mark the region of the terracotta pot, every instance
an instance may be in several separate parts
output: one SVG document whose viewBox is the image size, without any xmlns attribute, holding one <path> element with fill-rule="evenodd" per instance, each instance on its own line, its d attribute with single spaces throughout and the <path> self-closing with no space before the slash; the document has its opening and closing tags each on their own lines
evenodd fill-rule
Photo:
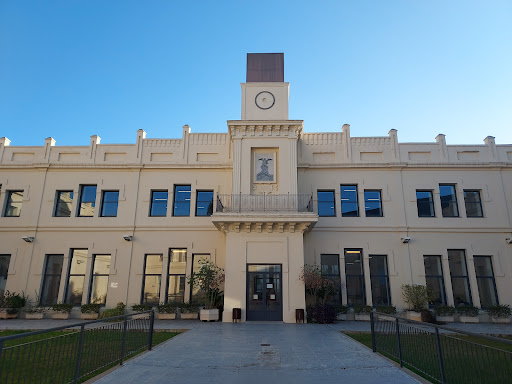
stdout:
<svg viewBox="0 0 512 384">
<path fill-rule="evenodd" d="M 176 317 L 176 313 L 157 313 L 157 318 L 160 320 L 174 320 Z"/>
</svg>

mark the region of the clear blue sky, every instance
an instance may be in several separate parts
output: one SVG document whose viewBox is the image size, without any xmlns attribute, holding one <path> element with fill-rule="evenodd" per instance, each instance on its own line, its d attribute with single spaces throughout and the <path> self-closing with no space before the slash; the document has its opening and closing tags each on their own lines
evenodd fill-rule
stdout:
<svg viewBox="0 0 512 384">
<path fill-rule="evenodd" d="M 43 145 L 45 137 L 54 136 L 58 145 L 89 145 L 89 135 L 98 134 L 104 143 L 135 143 L 137 129 L 145 129 L 149 138 L 181 137 L 181 126 L 188 123 L 194 132 L 227 132 L 226 119 L 240 119 L 240 83 L 245 81 L 246 52 L 285 52 L 285 80 L 290 82 L 290 119 L 304 119 L 305 132 L 339 131 L 344 123 L 350 123 L 352 136 L 385 136 L 391 128 L 398 129 L 399 142 L 432 141 L 438 133 L 446 133 L 448 144 L 481 144 L 485 136 L 494 135 L 498 144 L 512 144 L 512 1 L 426 1 L 241 1 L 88 0 L 40 1 L 0 0 L 0 137 L 7 136 L 14 145 Z"/>
</svg>

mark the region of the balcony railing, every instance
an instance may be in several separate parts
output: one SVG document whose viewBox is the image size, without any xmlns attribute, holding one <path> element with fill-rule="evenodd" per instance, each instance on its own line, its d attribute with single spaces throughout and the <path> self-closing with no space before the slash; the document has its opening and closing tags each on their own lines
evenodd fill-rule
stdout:
<svg viewBox="0 0 512 384">
<path fill-rule="evenodd" d="M 259 213 L 298 212 L 313 212 L 313 202 L 312 195 L 304 194 L 263 194 L 259 195 L 237 194 L 218 194 L 216 212 L 221 213 L 245 213 L 250 212 Z"/>
</svg>

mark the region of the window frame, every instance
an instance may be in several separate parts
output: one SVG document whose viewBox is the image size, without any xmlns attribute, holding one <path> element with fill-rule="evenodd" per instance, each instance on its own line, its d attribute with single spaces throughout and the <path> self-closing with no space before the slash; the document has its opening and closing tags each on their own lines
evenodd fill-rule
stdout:
<svg viewBox="0 0 512 384">
<path fill-rule="evenodd" d="M 116 217 L 118 216 L 119 198 L 120 191 L 118 190 L 102 190 L 101 193 L 100 217 Z M 117 193 L 116 206 L 116 210 L 115 215 L 106 215 L 104 214 L 105 200 L 105 195 L 109 193 Z M 114 202 L 112 201 L 107 201 L 107 204 L 112 203 Z"/>
<path fill-rule="evenodd" d="M 165 189 L 156 189 L 154 190 L 150 190 L 150 198 L 149 213 L 149 217 L 167 217 L 168 206 L 169 198 L 169 191 Z M 164 192 L 167 193 L 166 205 L 165 209 L 165 213 L 164 215 L 160 215 L 152 214 L 153 207 L 154 201 L 154 195 L 155 191 L 156 193 L 160 192 Z"/>
<path fill-rule="evenodd" d="M 444 184 L 439 184 L 440 199 L 441 205 L 441 211 L 442 217 L 449 218 L 456 218 L 460 217 L 460 210 L 458 205 L 457 190 L 456 184 L 453 184 L 448 183 Z M 441 194 L 441 187 L 448 187 L 448 186 L 453 188 L 453 198 L 454 196 L 453 207 L 454 205 L 456 211 L 454 215 L 445 215 L 443 209 L 443 197 Z"/>
<path fill-rule="evenodd" d="M 20 217 L 23 203 L 24 194 L 24 190 L 6 190 L 5 192 L 6 194 L 3 213 L 3 217 Z M 21 200 L 19 210 L 19 214 L 17 215 L 8 215 L 8 210 L 11 205 L 12 207 L 12 195 L 16 193 L 21 193 Z"/>
<path fill-rule="evenodd" d="M 77 207 L 77 212 L 76 217 L 95 217 L 96 211 L 97 185 L 95 184 L 81 184 L 79 190 L 79 197 Z M 93 214 L 91 215 L 83 215 L 81 214 L 81 210 L 82 204 L 85 202 L 83 201 L 84 189 L 87 187 L 95 187 L 94 201 L 88 201 L 84 203 L 93 203 Z"/>
<path fill-rule="evenodd" d="M 84 297 L 84 292 L 85 280 L 87 272 L 87 263 L 83 274 L 71 273 L 72 262 L 73 262 L 74 251 L 86 251 L 87 255 L 86 256 L 86 264 L 87 262 L 88 249 L 84 248 L 72 248 L 70 251 L 68 264 L 67 268 L 66 281 L 64 292 L 63 301 L 64 303 L 71 304 L 68 299 L 69 287 L 70 278 L 73 276 L 83 276 L 83 280 L 82 293 L 81 297 L 80 304 L 74 305 L 75 306 L 80 306 L 83 301 Z"/>
<path fill-rule="evenodd" d="M 92 258 L 92 262 L 89 283 L 89 290 L 87 299 L 87 303 L 91 304 L 92 292 L 94 280 L 95 277 L 107 277 L 107 284 L 105 296 L 105 301 L 104 303 L 100 303 L 102 307 L 106 305 L 106 301 L 108 294 L 108 286 L 110 274 L 110 267 L 109 269 L 109 273 L 107 274 L 98 274 L 94 273 L 94 269 L 96 264 L 96 258 L 99 256 L 109 256 L 110 258 L 110 264 L 112 260 L 112 255 L 110 254 L 94 254 Z"/>
<path fill-rule="evenodd" d="M 473 255 L 473 261 L 475 261 L 475 258 L 487 258 L 490 262 L 491 274 L 493 275 L 489 276 L 479 276 L 477 273 L 477 269 L 475 264 L 475 274 L 477 285 L 479 289 L 479 293 L 480 305 L 482 309 L 486 309 L 489 307 L 483 305 L 482 302 L 480 288 L 478 283 L 479 279 L 486 280 L 484 279 L 491 280 L 493 284 L 493 286 L 496 304 L 494 305 L 499 305 L 499 298 L 496 283 L 494 269 L 493 261 L 493 257 L 490 255 Z"/>
<path fill-rule="evenodd" d="M 214 191 L 215 190 L 196 190 L 196 194 L 195 211 L 195 216 L 198 217 L 210 217 L 213 213 L 214 192 Z M 198 205 L 199 203 L 203 203 L 210 202 L 208 199 L 208 201 L 204 200 L 199 200 L 199 197 L 200 193 L 208 193 L 211 192 L 212 196 L 211 204 L 212 208 L 212 210 L 210 214 L 202 215 L 203 214 L 198 214 Z"/>
<path fill-rule="evenodd" d="M 434 191 L 432 190 L 425 190 L 417 189 L 416 192 L 416 201 L 418 217 L 423 218 L 429 218 L 436 217 L 435 205 L 434 198 Z M 429 203 L 431 214 L 432 215 L 420 215 L 418 192 L 423 193 L 430 193 L 430 199 Z"/>
<path fill-rule="evenodd" d="M 356 184 L 341 184 L 340 187 L 340 200 L 341 216 L 344 217 L 360 217 L 359 201 L 358 190 L 358 185 Z M 357 209 L 355 215 L 350 214 L 350 215 L 343 212 L 343 187 L 355 187 L 355 202 L 350 200 L 346 203 L 351 204 L 355 204 Z"/>
<path fill-rule="evenodd" d="M 374 307 L 384 305 L 390 306 L 392 305 L 390 285 L 389 274 L 389 270 L 388 255 L 380 254 L 369 254 L 369 261 L 370 269 L 369 267 L 370 276 L 370 280 L 372 296 L 372 306 Z M 387 304 L 376 304 L 374 298 L 374 291 L 373 278 L 381 278 L 384 277 L 386 282 Z M 372 267 L 371 269 L 372 259 L 376 257 L 380 257 L 384 258 L 385 262 L 385 275 L 378 274 L 376 275 L 372 274 Z"/>
<path fill-rule="evenodd" d="M 60 285 L 62 278 L 62 272 L 64 268 L 64 254 L 46 254 L 45 257 L 44 271 L 42 276 L 43 282 L 42 280 L 40 295 L 39 294 L 40 300 L 40 306 L 50 306 L 57 303 L 59 300 Z M 47 277 L 50 276 L 54 276 L 58 277 L 57 284 L 58 288 L 56 297 L 55 302 L 51 302 L 43 301 L 46 286 L 47 286 L 48 282 Z M 48 273 L 49 261 L 49 257 L 56 256 L 61 257 L 62 261 L 61 262 L 61 266 L 60 273 L 56 274 Z"/>
<path fill-rule="evenodd" d="M 8 274 L 11 260 L 12 256 L 11 254 L 0 254 L 0 258 L 6 257 L 8 258 L 7 267 L 4 274 L 0 274 L 0 278 L 4 278 L 5 284 L 7 284 Z M 5 288 L 4 286 L 3 293 L 1 288 L 0 286 L 0 294 L 2 294 L 5 292 Z"/>
<path fill-rule="evenodd" d="M 367 301 L 366 294 L 366 286 L 364 268 L 364 264 L 363 249 L 359 248 L 344 248 L 345 272 L 345 276 L 347 299 L 347 306 L 362 305 L 366 305 Z M 362 287 L 362 303 L 358 303 L 354 304 L 349 303 L 349 297 L 348 278 L 350 277 L 357 277 L 361 278 Z M 351 274 L 347 273 L 348 268 L 347 267 L 347 253 L 350 253 L 352 251 L 359 251 L 360 256 L 361 270 L 361 274 Z"/>
<path fill-rule="evenodd" d="M 482 218 L 484 217 L 483 206 L 481 196 L 481 190 L 475 189 L 464 189 L 463 191 L 466 215 L 466 217 L 471 218 Z M 468 215 L 468 204 L 479 204 L 481 215 Z M 466 200 L 466 192 L 476 192 L 478 195 L 478 202 L 470 202 L 468 203 Z"/>
<path fill-rule="evenodd" d="M 148 253 L 144 255 L 143 271 L 142 278 L 143 276 L 142 282 L 140 302 L 140 304 L 144 305 L 144 304 L 153 306 L 155 305 L 159 305 L 160 302 L 161 290 L 162 268 L 159 273 L 146 273 L 147 259 L 148 256 L 159 256 L 162 260 L 162 267 L 163 265 L 163 254 L 159 253 Z M 160 278 L 160 283 L 158 287 L 158 301 L 159 302 L 155 303 L 148 302 L 144 300 L 144 295 L 146 283 L 146 277 L 148 276 L 159 276 Z"/>
<path fill-rule="evenodd" d="M 471 284 L 468 271 L 467 260 L 466 250 L 462 249 L 448 249 L 448 262 L 450 266 L 450 251 L 461 251 L 463 252 L 465 271 L 466 275 L 453 275 L 451 265 L 450 268 L 450 278 L 452 286 L 452 296 L 453 294 L 453 279 L 465 279 L 467 283 L 467 288 L 469 297 L 469 301 L 468 305 L 473 305 L 474 302 L 472 296 L 471 288 Z M 463 303 L 456 304 L 455 301 L 455 297 L 453 297 L 455 306 L 462 304 Z"/>
<path fill-rule="evenodd" d="M 206 257 L 206 255 L 211 262 L 211 254 L 209 253 L 193 253 L 192 255 L 192 259 L 191 264 L 192 262 L 191 269 L 191 279 L 194 275 L 194 265 L 196 260 L 196 256 L 199 257 Z M 194 296 L 194 287 L 190 285 L 190 287 L 189 302 L 193 302 L 197 301 L 197 297 Z M 197 291 L 200 292 L 200 289 Z"/>
<path fill-rule="evenodd" d="M 321 217 L 335 217 L 337 216 L 336 211 L 336 205 L 335 201 L 336 199 L 335 194 L 335 190 L 333 189 L 321 189 L 317 190 L 317 198 L 318 216 Z M 332 212 L 333 214 L 326 215 L 322 214 L 320 214 L 320 204 L 323 203 L 327 203 L 327 202 L 331 203 L 333 207 L 332 208 Z M 332 193 L 332 200 L 328 201 L 321 201 L 319 197 L 320 192 L 321 193 Z"/>
<path fill-rule="evenodd" d="M 365 189 L 363 193 L 364 199 L 365 213 L 365 217 L 384 217 L 383 213 L 382 194 L 382 190 L 378 189 Z M 379 196 L 378 200 L 379 204 L 380 215 L 368 215 L 368 212 L 372 210 L 367 210 L 366 203 L 370 201 L 366 196 L 367 192 L 378 192 Z"/>
<path fill-rule="evenodd" d="M 55 204 L 54 208 L 53 217 L 71 217 L 72 213 L 73 212 L 72 207 L 74 196 L 74 191 L 72 190 L 56 190 L 55 200 Z M 60 204 L 68 204 L 66 203 L 61 203 L 60 200 L 60 195 L 63 193 L 71 193 L 70 197 L 71 199 L 71 207 L 69 211 L 69 215 L 68 216 L 62 215 L 58 215 L 59 209 Z"/>
<path fill-rule="evenodd" d="M 169 249 L 168 257 L 167 272 L 167 277 L 165 295 L 165 303 L 169 303 L 169 289 L 170 277 L 173 276 L 182 276 L 185 280 L 186 278 L 187 272 L 187 259 L 188 249 L 185 247 L 175 247 Z M 172 251 L 182 251 L 184 250 L 185 252 L 185 273 L 181 274 L 177 273 L 172 273 L 170 272 Z M 185 301 L 186 293 L 185 295 L 186 287 L 186 280 L 185 281 L 185 286 L 183 292 L 183 302 L 186 302 Z M 179 301 L 177 300 L 172 300 L 175 301 Z"/>
<path fill-rule="evenodd" d="M 441 305 L 447 305 L 446 289 L 445 285 L 444 276 L 443 259 L 441 255 L 423 255 L 424 267 L 425 273 L 426 285 L 428 288 L 428 279 L 436 279 L 441 282 L 440 283 L 441 288 L 442 286 L 441 299 Z M 439 263 L 441 271 L 441 275 L 427 275 L 427 272 L 425 266 L 425 258 L 427 258 L 428 257 L 432 257 L 439 258 Z M 433 307 L 436 305 L 429 302 L 429 307 Z"/>
<path fill-rule="evenodd" d="M 173 205 L 172 216 L 175 217 L 190 217 L 190 211 L 192 192 L 191 184 L 175 184 L 173 190 Z M 182 201 L 178 201 L 176 200 L 177 194 L 177 190 L 179 187 L 188 187 L 190 188 L 189 193 L 188 208 L 188 213 L 186 214 L 176 214 L 176 202 L 181 203 L 185 203 L 186 201 L 187 200 Z M 178 191 L 180 194 L 181 192 L 182 191 Z"/>
<path fill-rule="evenodd" d="M 334 281 L 336 291 L 335 295 L 332 295 L 333 297 L 337 297 L 337 300 L 330 301 L 331 304 L 336 305 L 341 305 L 342 303 L 341 281 L 341 277 L 340 262 L 339 254 L 332 254 L 328 253 L 324 254 L 322 253 L 320 256 L 320 268 L 321 276 L 330 280 Z M 335 256 L 337 262 L 338 274 L 328 273 L 323 273 L 322 265 L 323 266 L 322 260 L 323 256 Z"/>
</svg>

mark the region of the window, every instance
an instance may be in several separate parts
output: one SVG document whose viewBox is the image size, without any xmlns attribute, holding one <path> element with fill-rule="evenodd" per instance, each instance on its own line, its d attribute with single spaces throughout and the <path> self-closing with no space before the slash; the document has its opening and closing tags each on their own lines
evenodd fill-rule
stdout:
<svg viewBox="0 0 512 384">
<path fill-rule="evenodd" d="M 476 277 L 480 300 L 481 308 L 485 309 L 490 306 L 499 305 L 492 263 L 491 256 L 474 256 L 474 262 Z"/>
<path fill-rule="evenodd" d="M 174 190 L 174 207 L 173 216 L 190 216 L 190 207 L 191 189 L 191 185 L 175 185 Z"/>
<path fill-rule="evenodd" d="M 387 255 L 370 255 L 369 257 L 372 299 L 373 306 L 387 305 L 391 305 L 390 291 L 388 270 L 387 259 Z"/>
<path fill-rule="evenodd" d="M 64 256 L 62 255 L 46 255 L 46 263 L 40 300 L 41 300 L 41 305 L 44 306 L 52 305 L 57 303 Z"/>
<path fill-rule="evenodd" d="M 92 304 L 98 304 L 105 305 L 106 301 L 108 285 L 110 267 L 111 259 L 111 255 L 95 255 L 93 259 L 92 272 L 91 281 L 89 291 L 89 297 L 88 301 Z"/>
<path fill-rule="evenodd" d="M 464 250 L 448 250 L 448 256 L 454 301 L 455 307 L 461 304 L 468 305 L 472 305 L 472 300 L 468 275 L 467 270 L 466 258 Z"/>
<path fill-rule="evenodd" d="M 101 217 L 117 217 L 118 205 L 119 195 L 119 191 L 103 191 L 102 205 L 101 210 Z"/>
<path fill-rule="evenodd" d="M 141 303 L 146 304 L 158 305 L 160 302 L 160 292 L 162 269 L 163 259 L 163 255 L 153 254 L 149 254 L 145 256 L 144 274 L 143 281 Z"/>
<path fill-rule="evenodd" d="M 481 204 L 480 191 L 478 190 L 464 190 L 464 196 L 466 212 L 466 217 L 483 217 L 482 202 Z"/>
<path fill-rule="evenodd" d="M 73 191 L 56 191 L 56 201 L 54 213 L 54 217 L 70 217 L 71 213 L 73 197 Z"/>
<path fill-rule="evenodd" d="M 210 254 L 194 254 L 192 262 L 192 276 L 199 271 L 201 265 L 200 265 L 199 261 L 204 260 L 210 260 Z M 199 287 L 191 287 L 191 295 L 190 302 L 197 302 L 202 304 L 205 303 L 205 296 L 204 292 L 199 289 Z"/>
<path fill-rule="evenodd" d="M 341 209 L 342 217 L 359 217 L 358 202 L 357 185 L 341 185 Z"/>
<path fill-rule="evenodd" d="M 334 191 L 317 191 L 318 203 L 318 215 L 322 217 L 332 217 L 336 216 L 335 209 L 335 198 Z"/>
<path fill-rule="evenodd" d="M 381 217 L 383 216 L 381 200 L 381 190 L 365 190 L 364 193 L 365 207 L 365 211 L 366 217 Z"/>
<path fill-rule="evenodd" d="M 341 286 L 339 266 L 339 255 L 335 254 L 321 254 L 321 272 L 322 276 L 329 279 L 334 281 L 335 287 L 335 293 L 331 296 L 327 298 L 328 303 L 335 305 L 341 304 Z"/>
<path fill-rule="evenodd" d="M 73 249 L 71 252 L 71 256 L 69 264 L 69 269 L 65 300 L 66 303 L 76 306 L 80 306 L 82 303 L 83 290 L 87 261 L 87 257 L 88 249 Z"/>
<path fill-rule="evenodd" d="M 361 304 L 362 305 L 366 305 L 365 289 L 363 264 L 362 253 L 362 249 L 345 249 L 345 264 L 346 278 L 347 304 L 350 306 Z"/>
<path fill-rule="evenodd" d="M 96 189 L 97 189 L 96 185 L 82 185 L 80 191 L 79 212 L 78 217 L 93 217 L 94 215 L 95 204 L 96 196 Z"/>
<path fill-rule="evenodd" d="M 211 216 L 213 212 L 213 191 L 197 191 L 196 202 L 196 216 Z"/>
<path fill-rule="evenodd" d="M 426 282 L 427 287 L 431 289 L 435 292 L 436 296 L 437 297 L 428 304 L 432 306 L 443 305 L 447 305 L 444 283 L 442 264 L 441 256 L 426 255 L 424 258 L 424 263 Z"/>
<path fill-rule="evenodd" d="M 5 291 L 8 274 L 8 272 L 10 261 L 10 255 L 0 255 L 0 295 L 3 295 Z"/>
<path fill-rule="evenodd" d="M 5 217 L 19 217 L 21 212 L 22 203 L 23 197 L 23 191 L 7 191 L 7 196 L 4 214 Z"/>
<path fill-rule="evenodd" d="M 170 249 L 169 254 L 169 269 L 168 267 L 169 274 L 168 278 L 167 301 L 175 301 L 184 302 L 185 281 L 186 267 L 186 261 L 187 249 Z"/>
<path fill-rule="evenodd" d="M 455 185 L 439 185 L 441 202 L 442 213 L 443 217 L 459 217 L 458 207 L 457 202 Z"/>
<path fill-rule="evenodd" d="M 150 216 L 155 217 L 165 217 L 167 212 L 168 191 L 151 191 L 151 199 Z"/>
<path fill-rule="evenodd" d="M 418 217 L 435 217 L 434 205 L 433 196 L 433 191 L 417 190 L 416 193 Z"/>
</svg>

